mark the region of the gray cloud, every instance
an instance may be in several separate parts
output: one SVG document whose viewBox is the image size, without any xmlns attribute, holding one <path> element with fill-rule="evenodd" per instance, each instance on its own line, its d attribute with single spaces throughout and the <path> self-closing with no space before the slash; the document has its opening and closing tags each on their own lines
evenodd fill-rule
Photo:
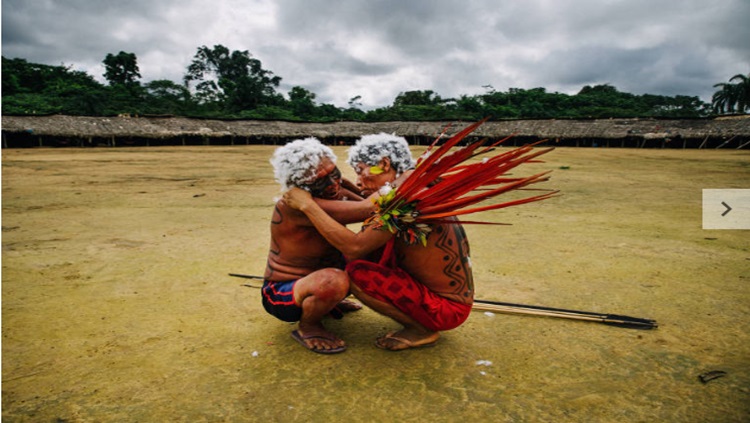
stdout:
<svg viewBox="0 0 750 423">
<path fill-rule="evenodd" d="M 507 0 L 350 0 L 343 2 L 320 0 L 182 0 L 99 2 L 91 0 L 41 1 L 7 0 L 2 3 L 2 55 L 53 65 L 65 64 L 84 71 L 101 80 L 103 57 L 121 50 L 136 53 L 144 81 L 163 79 L 180 81 L 198 46 L 222 44 L 233 50 L 247 50 L 282 79 L 282 92 L 298 84 L 316 93 L 318 102 L 344 107 L 349 99 L 360 94 L 365 108 L 388 106 L 399 92 L 429 88 L 445 98 L 484 92 L 483 85 L 491 85 L 497 90 L 544 87 L 549 90 L 573 94 L 585 85 L 608 83 L 625 92 L 710 97 L 717 82 L 724 82 L 737 73 L 750 73 L 750 25 L 750 2 L 743 0 L 659 0 L 533 0 L 522 2 Z"/>
</svg>

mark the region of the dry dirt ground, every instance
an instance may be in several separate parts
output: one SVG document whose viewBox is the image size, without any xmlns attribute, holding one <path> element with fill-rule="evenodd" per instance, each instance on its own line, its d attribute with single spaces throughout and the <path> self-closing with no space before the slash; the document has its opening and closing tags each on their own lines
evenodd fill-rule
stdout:
<svg viewBox="0 0 750 423">
<path fill-rule="evenodd" d="M 326 324 L 350 344 L 347 353 L 328 357 L 303 350 L 289 335 L 294 326 L 274 319 L 263 311 L 257 289 L 241 285 L 256 282 L 230 277 L 229 272 L 262 275 L 269 243 L 268 231 L 274 196 L 279 194 L 268 162 L 273 146 L 2 150 L 2 418 L 3 422 L 432 421 L 553 422 L 750 422 L 750 231 L 701 229 L 702 188 L 750 188 L 750 152 L 732 150 L 649 150 L 560 148 L 532 168 L 554 170 L 548 187 L 560 189 L 563 195 L 548 201 L 480 215 L 485 219 L 513 226 L 468 226 L 478 298 L 652 318 L 661 326 L 645 331 L 561 319 L 476 312 L 458 329 L 445 333 L 437 347 L 393 353 L 374 348 L 375 337 L 398 326 L 368 309 Z M 697 377 L 708 371 L 723 371 L 727 375 L 704 384 Z M 345 148 L 335 149 L 343 163 Z"/>
</svg>

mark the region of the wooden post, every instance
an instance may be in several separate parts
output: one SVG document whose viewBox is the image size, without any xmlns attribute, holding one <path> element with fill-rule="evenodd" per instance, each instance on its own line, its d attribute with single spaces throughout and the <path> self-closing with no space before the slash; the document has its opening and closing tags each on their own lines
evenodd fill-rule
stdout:
<svg viewBox="0 0 750 423">
<path fill-rule="evenodd" d="M 736 138 L 736 135 L 730 138 L 726 141 L 717 147 L 715 148 L 717 149 L 721 148 L 728 144 L 730 142 L 735 138 Z"/>
</svg>

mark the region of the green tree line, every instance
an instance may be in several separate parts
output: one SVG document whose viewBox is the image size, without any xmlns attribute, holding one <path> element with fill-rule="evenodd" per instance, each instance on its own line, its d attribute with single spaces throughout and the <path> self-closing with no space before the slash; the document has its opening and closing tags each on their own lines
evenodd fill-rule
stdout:
<svg viewBox="0 0 750 423">
<path fill-rule="evenodd" d="M 750 109 L 750 76 L 737 75 L 727 83 L 716 84 L 717 91 L 710 105 L 693 96 L 635 95 L 619 91 L 612 85 L 585 86 L 575 95 L 547 92 L 545 88 L 496 90 L 490 86 L 485 86 L 486 92 L 478 95 L 462 95 L 457 98 L 443 98 L 432 90 L 407 91 L 398 94 L 391 105 L 367 111 L 361 109 L 360 96 L 353 96 L 346 107 L 316 103 L 316 94 L 300 86 L 294 86 L 286 93 L 278 92 L 282 78 L 263 67 L 261 62 L 247 51 L 232 51 L 221 44 L 211 48 L 204 46 L 198 48 L 181 81 L 158 80 L 142 83 L 136 55 L 122 51 L 117 54 L 108 54 L 104 60 L 106 86 L 84 72 L 65 67 L 31 63 L 22 58 L 8 59 L 2 56 L 2 113 L 6 115 L 38 115 L 59 113 L 72 115 L 109 116 L 122 114 L 141 115 L 174 115 L 192 117 L 236 119 L 273 119 L 320 122 L 342 120 L 363 121 L 418 120 L 475 120 L 488 116 L 496 119 L 511 118 L 576 118 L 649 117 L 692 118 L 725 113 L 742 113 Z"/>
</svg>

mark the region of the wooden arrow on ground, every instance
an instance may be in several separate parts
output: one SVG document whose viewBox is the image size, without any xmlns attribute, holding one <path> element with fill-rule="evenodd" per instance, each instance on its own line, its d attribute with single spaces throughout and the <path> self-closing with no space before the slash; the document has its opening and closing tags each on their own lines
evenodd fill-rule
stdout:
<svg viewBox="0 0 750 423">
<path fill-rule="evenodd" d="M 544 317 L 552 317 L 599 323 L 612 326 L 635 329 L 648 330 L 657 328 L 658 324 L 655 320 L 621 315 L 599 313 L 521 304 L 475 299 L 472 309 L 478 311 L 488 311 L 498 313 L 522 315 L 530 315 Z M 233 273 L 229 273 L 230 276 L 248 279 L 252 279 L 263 280 L 264 278 L 260 276 Z M 242 285 L 254 288 L 260 288 L 262 287 L 249 284 Z"/>
</svg>

